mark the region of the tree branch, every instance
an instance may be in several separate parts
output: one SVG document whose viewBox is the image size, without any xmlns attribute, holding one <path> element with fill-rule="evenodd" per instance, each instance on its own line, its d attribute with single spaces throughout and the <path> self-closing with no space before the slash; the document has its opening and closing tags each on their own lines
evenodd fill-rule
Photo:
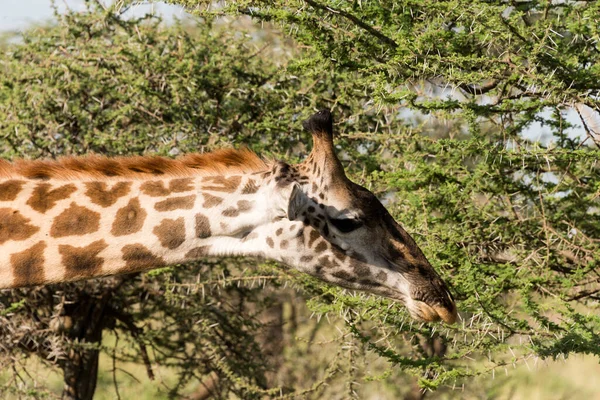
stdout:
<svg viewBox="0 0 600 400">
<path fill-rule="evenodd" d="M 323 5 L 316 2 L 312 0 L 303 0 L 314 8 L 329 12 L 334 14 L 338 14 L 343 17 L 351 21 L 358 26 L 372 35 L 376 37 L 386 44 L 395 48 L 399 46 L 395 41 L 369 25 L 365 23 L 355 16 L 345 11 L 336 9 L 332 7 Z"/>
<path fill-rule="evenodd" d="M 497 87 L 500 82 L 499 80 L 494 80 L 490 82 L 482 85 L 462 84 L 458 86 L 466 92 L 472 95 L 482 95 L 487 93 Z"/>
<path fill-rule="evenodd" d="M 130 314 L 127 314 L 110 307 L 107 309 L 107 313 L 109 313 L 116 319 L 121 322 L 125 325 L 132 336 L 139 346 L 142 359 L 146 368 L 147 374 L 150 380 L 154 380 L 155 378 L 150 360 L 146 349 L 146 345 L 141 341 L 140 335 L 143 330 L 135 325 L 133 318 Z"/>
</svg>

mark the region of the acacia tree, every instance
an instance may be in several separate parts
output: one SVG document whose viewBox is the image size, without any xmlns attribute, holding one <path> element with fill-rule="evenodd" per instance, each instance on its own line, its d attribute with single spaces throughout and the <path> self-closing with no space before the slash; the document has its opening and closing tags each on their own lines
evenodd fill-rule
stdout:
<svg viewBox="0 0 600 400">
<path fill-rule="evenodd" d="M 420 234 L 425 253 L 448 275 L 463 309 L 464 327 L 446 332 L 452 348 L 447 358 L 461 360 L 473 352 L 489 356 L 489 364 L 475 372 L 457 368 L 451 371 L 436 360 L 426 362 L 436 378 L 420 382 L 433 387 L 454 377 L 492 370 L 508 361 L 502 357 L 517 338 L 526 340 L 511 362 L 533 355 L 547 357 L 577 353 L 599 354 L 597 302 L 600 298 L 598 207 L 599 189 L 598 160 L 600 144 L 599 26 L 594 21 L 600 10 L 598 2 L 576 1 L 460 1 L 432 2 L 424 0 L 362 2 L 346 2 L 314 0 L 265 2 L 249 0 L 228 3 L 216 9 L 203 0 L 171 0 L 206 16 L 241 15 L 275 23 L 312 51 L 294 59 L 288 69 L 315 77 L 334 75 L 341 83 L 332 92 L 337 109 L 346 111 L 347 119 L 339 128 L 350 139 L 361 138 L 367 151 L 363 174 L 393 194 L 400 219 Z M 399 364 L 411 365 L 410 361 L 374 344 L 372 339 L 351 323 L 352 330 L 371 349 Z M 403 118 L 407 111 L 446 123 L 446 130 L 433 123 L 406 128 Z M 457 344 L 455 333 L 465 336 L 467 345 Z M 538 141 L 542 131 L 548 136 Z"/>
<path fill-rule="evenodd" d="M 66 15 L 58 26 L 30 34 L 3 52 L 0 82 L 0 130 L 4 155 L 37 157 L 93 152 L 116 154 L 149 152 L 172 155 L 243 142 L 257 151 L 289 159 L 305 155 L 307 139 L 298 122 L 315 107 L 330 106 L 338 117 L 339 153 L 354 178 L 384 198 L 392 214 L 411 232 L 433 265 L 453 287 L 463 321 L 456 326 L 414 324 L 401 307 L 389 301 L 329 287 L 307 277 L 290 275 L 270 264 L 246 270 L 247 261 L 234 260 L 161 270 L 153 274 L 1 293 L 2 347 L 7 355 L 33 352 L 63 368 L 69 392 L 69 372 L 88 359 L 84 393 L 93 393 L 98 352 L 104 349 L 118 358 L 175 367 L 180 377 L 169 393 L 176 397 L 189 381 L 206 382 L 207 376 L 217 376 L 215 395 L 312 397 L 361 396 L 372 380 L 398 384 L 398 370 L 417 377 L 422 388 L 445 388 L 531 357 L 554 357 L 576 353 L 600 354 L 598 304 L 600 297 L 598 203 L 599 196 L 597 115 L 600 75 L 598 25 L 591 23 L 600 10 L 597 2 L 433 2 L 419 0 L 397 2 L 275 1 L 224 2 L 219 8 L 200 0 L 172 0 L 204 16 L 194 27 L 161 27 L 155 19 L 123 20 L 115 8 Z M 228 284 L 204 297 L 202 289 L 245 280 L 293 283 L 307 301 L 308 313 L 325 316 L 340 329 L 328 364 L 291 339 L 280 362 L 288 378 L 270 383 L 259 337 L 266 325 L 256 315 L 271 304 L 284 302 L 278 288 L 265 295 L 256 289 Z M 280 27 L 282 32 L 255 46 L 222 26 L 219 17 L 244 15 Z M 100 335 L 104 331 L 125 332 L 137 350 L 126 352 L 100 346 Z M 292 371 L 310 358 L 319 378 L 303 382 Z M 430 337 L 437 337 L 446 353 L 422 345 Z M 377 355 L 378 369 L 368 374 L 366 366 Z M 313 321 L 315 333 L 326 324 Z"/>
</svg>

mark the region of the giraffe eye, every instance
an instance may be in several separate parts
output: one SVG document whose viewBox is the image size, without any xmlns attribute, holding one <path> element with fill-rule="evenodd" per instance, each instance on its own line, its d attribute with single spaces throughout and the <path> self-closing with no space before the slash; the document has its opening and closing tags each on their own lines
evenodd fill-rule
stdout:
<svg viewBox="0 0 600 400">
<path fill-rule="evenodd" d="M 333 226 L 338 230 L 343 233 L 348 233 L 353 231 L 357 229 L 363 225 L 361 221 L 351 218 L 344 218 L 340 219 L 332 219 L 330 220 Z"/>
</svg>

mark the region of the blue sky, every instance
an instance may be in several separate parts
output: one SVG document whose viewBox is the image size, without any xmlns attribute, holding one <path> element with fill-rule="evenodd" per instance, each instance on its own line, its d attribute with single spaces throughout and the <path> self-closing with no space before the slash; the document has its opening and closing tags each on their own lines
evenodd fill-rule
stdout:
<svg viewBox="0 0 600 400">
<path fill-rule="evenodd" d="M 53 15 L 52 3 L 51 0 L 0 0 L 0 31 L 19 31 L 24 29 L 32 23 L 39 23 L 51 19 Z M 158 2 L 154 4 L 135 6 L 135 13 L 143 14 L 152 10 L 166 16 L 174 16 L 183 17 L 185 14 L 180 7 L 173 6 Z M 73 10 L 81 10 L 85 9 L 85 2 L 82 0 L 56 0 L 59 10 L 65 10 L 67 6 Z"/>
</svg>

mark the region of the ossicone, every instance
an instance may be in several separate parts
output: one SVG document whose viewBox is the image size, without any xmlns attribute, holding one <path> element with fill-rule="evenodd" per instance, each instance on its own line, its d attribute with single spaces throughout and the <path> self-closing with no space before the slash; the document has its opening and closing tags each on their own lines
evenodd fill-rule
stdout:
<svg viewBox="0 0 600 400">
<path fill-rule="evenodd" d="M 330 110 L 326 108 L 321 110 L 314 114 L 309 118 L 302 123 L 304 129 L 308 132 L 317 137 L 322 137 L 330 139 L 334 138 L 333 137 L 333 119 Z"/>
</svg>

